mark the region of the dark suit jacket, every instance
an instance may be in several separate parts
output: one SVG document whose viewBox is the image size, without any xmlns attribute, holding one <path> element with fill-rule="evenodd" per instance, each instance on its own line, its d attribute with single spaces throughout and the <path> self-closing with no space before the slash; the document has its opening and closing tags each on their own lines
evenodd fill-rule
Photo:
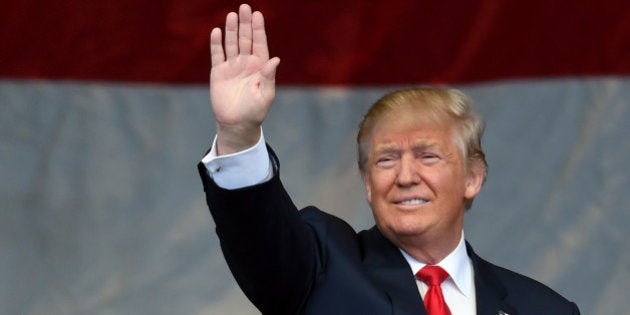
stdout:
<svg viewBox="0 0 630 315">
<path fill-rule="evenodd" d="M 225 258 L 236 280 L 248 298 L 265 314 L 351 314 L 426 314 L 412 271 L 399 250 L 375 228 L 357 233 L 345 222 L 338 218 L 311 207 L 298 211 L 280 182 L 278 164 L 274 152 L 269 150 L 276 173 L 270 181 L 256 186 L 234 190 L 222 189 L 214 183 L 203 164 L 198 165 L 208 203 Z M 466 248 L 474 266 L 477 314 L 519 314 L 523 315 L 546 314 L 579 314 L 577 306 L 541 283 L 487 262 L 476 255 L 468 243 Z"/>
</svg>

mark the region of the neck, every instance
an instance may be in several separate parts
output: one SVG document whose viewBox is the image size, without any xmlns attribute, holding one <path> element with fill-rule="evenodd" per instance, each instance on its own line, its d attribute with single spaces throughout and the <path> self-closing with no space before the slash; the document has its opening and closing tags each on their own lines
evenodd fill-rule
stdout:
<svg viewBox="0 0 630 315">
<path fill-rule="evenodd" d="M 417 237 L 411 237 L 408 239 L 399 240 L 395 244 L 416 260 L 426 264 L 433 265 L 438 263 L 455 250 L 461 239 L 462 234 L 461 230 L 452 237 L 447 238 L 429 239 L 424 239 Z"/>
</svg>

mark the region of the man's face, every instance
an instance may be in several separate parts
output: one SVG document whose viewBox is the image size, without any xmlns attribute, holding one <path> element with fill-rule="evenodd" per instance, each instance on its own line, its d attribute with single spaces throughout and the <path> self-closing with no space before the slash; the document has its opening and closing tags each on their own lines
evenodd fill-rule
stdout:
<svg viewBox="0 0 630 315">
<path fill-rule="evenodd" d="M 372 208 L 376 223 L 382 233 L 392 242 L 403 249 L 412 242 L 458 242 L 463 228 L 464 204 L 466 198 L 473 198 L 479 192 L 481 185 L 481 177 L 467 174 L 462 155 L 454 142 L 451 126 L 428 123 L 412 110 L 404 109 L 387 115 L 375 124 L 369 140 L 369 150 L 366 171 L 363 175 L 368 201 Z"/>
</svg>

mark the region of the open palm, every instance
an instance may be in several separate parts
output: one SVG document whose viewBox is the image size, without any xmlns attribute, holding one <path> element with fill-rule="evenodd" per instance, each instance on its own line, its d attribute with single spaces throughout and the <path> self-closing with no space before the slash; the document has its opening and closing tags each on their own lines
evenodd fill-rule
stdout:
<svg viewBox="0 0 630 315">
<path fill-rule="evenodd" d="M 230 146 L 229 151 L 243 149 L 252 144 L 252 140 L 256 140 L 259 134 L 260 127 L 268 112 L 275 96 L 275 71 L 280 61 L 277 57 L 269 59 L 263 16 L 260 12 L 251 13 L 251 8 L 247 5 L 240 5 L 239 14 L 231 13 L 226 17 L 225 36 L 225 50 L 222 44 L 222 36 L 221 29 L 217 28 L 212 30 L 210 38 L 210 46 L 212 67 L 210 78 L 210 93 L 212 106 L 217 124 L 218 139 L 221 143 Z"/>
</svg>

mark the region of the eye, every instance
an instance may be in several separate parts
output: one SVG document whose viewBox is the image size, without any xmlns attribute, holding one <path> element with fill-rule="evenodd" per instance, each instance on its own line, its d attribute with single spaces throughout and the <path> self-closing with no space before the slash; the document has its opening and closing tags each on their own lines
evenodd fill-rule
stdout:
<svg viewBox="0 0 630 315">
<path fill-rule="evenodd" d="M 423 152 L 420 156 L 421 161 L 425 164 L 432 164 L 436 163 L 440 160 L 440 156 L 434 153 L 428 152 Z"/>
<path fill-rule="evenodd" d="M 393 167 L 396 163 L 397 159 L 395 156 L 389 155 L 385 155 L 387 156 L 382 156 L 376 159 L 376 166 L 382 168 L 389 168 Z"/>
</svg>

